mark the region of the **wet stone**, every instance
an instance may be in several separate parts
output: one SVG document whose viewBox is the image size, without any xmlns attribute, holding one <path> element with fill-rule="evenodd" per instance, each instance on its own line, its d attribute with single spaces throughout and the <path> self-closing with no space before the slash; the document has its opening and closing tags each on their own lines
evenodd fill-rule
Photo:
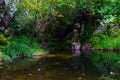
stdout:
<svg viewBox="0 0 120 80">
<path fill-rule="evenodd" d="M 37 69 L 39 73 L 39 71 L 42 69 Z"/>
<path fill-rule="evenodd" d="M 28 76 L 32 76 L 31 72 L 30 74 L 29 72 Z"/>
<path fill-rule="evenodd" d="M 3 69 L 3 67 L 0 67 L 0 69 Z"/>
<path fill-rule="evenodd" d="M 80 78 L 79 76 L 78 80 L 82 80 L 81 76 Z"/>
</svg>

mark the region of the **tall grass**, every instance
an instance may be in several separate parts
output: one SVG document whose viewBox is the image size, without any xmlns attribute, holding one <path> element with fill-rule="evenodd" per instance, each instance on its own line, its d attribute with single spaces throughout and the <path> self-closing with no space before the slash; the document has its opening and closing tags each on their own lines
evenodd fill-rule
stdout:
<svg viewBox="0 0 120 80">
<path fill-rule="evenodd" d="M 103 33 L 99 33 L 95 35 L 90 39 L 91 43 L 91 47 L 98 48 L 108 48 L 112 49 L 116 48 L 120 48 L 120 34 L 119 36 L 120 30 L 118 30 L 120 29 L 116 30 L 115 34 L 114 32 L 111 32 L 109 36 Z"/>
<path fill-rule="evenodd" d="M 12 57 L 17 56 L 21 56 L 22 55 L 26 56 L 30 56 L 37 51 L 38 52 L 43 52 L 41 53 L 48 51 L 46 50 L 40 46 L 36 39 L 33 39 L 33 40 L 30 45 L 30 38 L 25 36 L 15 36 L 17 37 L 13 37 L 8 40 L 9 41 L 7 45 L 6 47 L 5 45 L 4 52 L 4 53 Z"/>
<path fill-rule="evenodd" d="M 9 56 L 3 53 L 0 54 L 0 59 L 9 60 L 11 58 Z"/>
</svg>

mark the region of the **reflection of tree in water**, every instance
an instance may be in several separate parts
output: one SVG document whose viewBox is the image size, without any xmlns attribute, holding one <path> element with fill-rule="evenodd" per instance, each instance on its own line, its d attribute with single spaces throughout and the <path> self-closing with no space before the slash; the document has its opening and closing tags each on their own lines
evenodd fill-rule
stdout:
<svg viewBox="0 0 120 80">
<path fill-rule="evenodd" d="M 81 53 L 80 48 L 81 46 L 79 42 L 73 42 L 72 44 L 72 48 L 73 56 L 79 56 Z"/>
<path fill-rule="evenodd" d="M 120 74 L 119 69 L 120 71 L 120 66 L 118 62 L 119 62 L 118 56 L 119 58 L 119 53 L 113 52 L 106 52 L 98 51 L 94 51 L 92 52 L 91 61 L 92 59 L 95 63 L 95 66 L 103 73 L 101 74 L 105 76 L 103 77 L 111 77 L 111 75 L 113 79 L 111 80 L 115 80 L 120 79 Z"/>
<path fill-rule="evenodd" d="M 72 57 L 72 61 L 73 67 L 76 71 L 77 73 L 75 74 L 79 74 L 82 79 L 83 77 L 83 80 L 84 80 L 85 75 L 87 79 L 88 76 L 92 76 L 95 75 L 93 76 L 97 77 L 95 76 L 100 77 L 100 70 L 99 70 L 91 59 L 90 56 L 91 58 L 90 51 L 80 51 L 79 49 L 80 53 L 79 55 L 75 55 L 76 53 L 75 52 L 72 54 L 76 56 L 74 56 Z"/>
<path fill-rule="evenodd" d="M 79 56 L 81 53 L 81 51 L 77 49 L 78 50 L 73 50 L 72 53 L 73 51 L 73 56 Z"/>
</svg>

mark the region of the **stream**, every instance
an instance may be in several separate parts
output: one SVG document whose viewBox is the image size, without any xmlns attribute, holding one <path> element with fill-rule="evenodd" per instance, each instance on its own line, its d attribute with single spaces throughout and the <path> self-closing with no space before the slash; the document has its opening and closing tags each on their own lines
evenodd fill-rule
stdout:
<svg viewBox="0 0 120 80">
<path fill-rule="evenodd" d="M 46 56 L 42 58 L 26 58 L 22 59 L 16 58 L 18 59 L 13 59 L 13 62 L 4 62 L 0 64 L 0 80 L 120 80 L 119 74 L 120 66 L 120 61 L 115 59 L 117 58 L 115 57 L 120 57 L 120 54 L 118 54 L 114 52 L 107 52 L 93 51 L 88 53 L 90 54 L 88 55 L 81 53 L 78 55 L 74 55 L 73 53 L 69 52 L 59 52 L 51 53 Z M 109 59 L 106 58 L 110 57 L 109 58 Z M 114 54 L 114 58 L 113 56 Z M 116 64 L 117 63 L 119 64 Z M 119 66 L 116 66 L 117 65 Z"/>
</svg>

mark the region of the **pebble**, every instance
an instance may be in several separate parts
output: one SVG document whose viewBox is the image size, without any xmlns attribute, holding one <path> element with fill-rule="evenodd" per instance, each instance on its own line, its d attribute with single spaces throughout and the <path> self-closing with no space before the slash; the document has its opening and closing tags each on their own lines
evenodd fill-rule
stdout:
<svg viewBox="0 0 120 80">
<path fill-rule="evenodd" d="M 0 67 L 1 70 L 3 67 Z"/>
<path fill-rule="evenodd" d="M 36 69 L 39 71 L 40 71 L 40 69 Z"/>
<path fill-rule="evenodd" d="M 31 72 L 30 74 L 29 72 L 28 76 L 32 76 Z"/>
<path fill-rule="evenodd" d="M 83 78 L 80 77 L 77 79 L 81 80 Z"/>
<path fill-rule="evenodd" d="M 115 73 L 111 71 L 110 74 L 111 75 L 115 74 Z"/>
</svg>

